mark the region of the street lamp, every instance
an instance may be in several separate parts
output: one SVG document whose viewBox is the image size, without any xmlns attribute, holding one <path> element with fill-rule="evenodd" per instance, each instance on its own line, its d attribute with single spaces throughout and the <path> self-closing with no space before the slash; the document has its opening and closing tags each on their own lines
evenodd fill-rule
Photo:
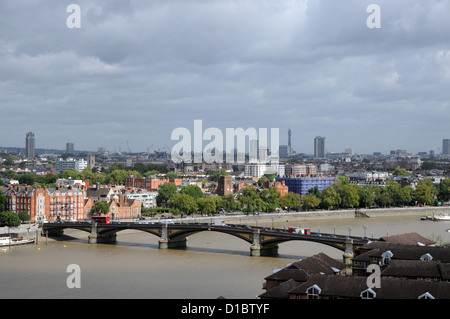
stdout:
<svg viewBox="0 0 450 319">
<path fill-rule="evenodd" d="M 350 226 L 348 226 L 349 236 L 349 238 L 351 233 L 352 227 Z"/>
<path fill-rule="evenodd" d="M 364 233 L 364 238 L 366 238 L 366 231 L 368 227 L 367 225 L 363 225 Z"/>
</svg>

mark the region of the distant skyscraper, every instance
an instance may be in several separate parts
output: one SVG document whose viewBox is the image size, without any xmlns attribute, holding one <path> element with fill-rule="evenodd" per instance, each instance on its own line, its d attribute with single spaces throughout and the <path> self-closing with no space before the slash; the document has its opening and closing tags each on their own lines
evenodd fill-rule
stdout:
<svg viewBox="0 0 450 319">
<path fill-rule="evenodd" d="M 444 155 L 450 154 L 450 139 L 443 139 L 442 154 L 446 154 Z"/>
<path fill-rule="evenodd" d="M 28 158 L 34 158 L 35 154 L 35 140 L 34 133 L 30 132 L 29 131 L 26 135 L 25 155 Z"/>
<path fill-rule="evenodd" d="M 289 152 L 292 152 L 291 139 L 291 129 L 289 129 L 288 132 L 288 140 Z"/>
<path fill-rule="evenodd" d="M 66 154 L 74 154 L 74 143 L 72 143 L 68 142 L 67 144 L 66 142 Z"/>
<path fill-rule="evenodd" d="M 314 157 L 317 158 L 324 158 L 326 154 L 326 138 L 324 137 L 317 136 L 314 140 Z"/>
</svg>

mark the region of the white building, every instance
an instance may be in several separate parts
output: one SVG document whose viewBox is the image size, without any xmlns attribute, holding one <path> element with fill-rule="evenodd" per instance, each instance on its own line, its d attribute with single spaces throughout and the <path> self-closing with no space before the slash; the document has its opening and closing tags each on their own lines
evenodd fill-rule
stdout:
<svg viewBox="0 0 450 319">
<path fill-rule="evenodd" d="M 66 160 L 60 159 L 55 162 L 55 170 L 57 174 L 65 171 L 74 169 L 80 172 L 81 172 L 87 168 L 87 161 L 83 159 L 81 159 L 75 160 L 70 158 Z"/>
<path fill-rule="evenodd" d="M 247 176 L 254 176 L 259 178 L 263 176 L 265 174 L 276 174 L 279 176 L 284 176 L 285 174 L 285 166 L 284 164 L 264 163 L 265 164 L 259 163 L 250 163 L 244 165 L 244 175 Z"/>
<path fill-rule="evenodd" d="M 130 193 L 126 195 L 128 199 L 135 199 L 139 201 L 143 206 L 143 207 L 147 209 L 151 208 L 156 207 L 156 198 L 158 194 L 157 192 L 146 192 L 142 193 Z"/>
</svg>

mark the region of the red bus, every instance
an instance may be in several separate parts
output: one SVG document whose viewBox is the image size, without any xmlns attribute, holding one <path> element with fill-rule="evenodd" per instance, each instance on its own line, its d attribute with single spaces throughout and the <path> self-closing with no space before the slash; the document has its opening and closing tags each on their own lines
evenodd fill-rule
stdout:
<svg viewBox="0 0 450 319">
<path fill-rule="evenodd" d="M 110 218 L 109 216 L 93 216 L 92 219 L 92 221 L 97 223 L 100 224 L 109 224 L 111 223 Z"/>
<path fill-rule="evenodd" d="M 289 233 L 304 234 L 305 234 L 309 235 L 310 233 L 310 229 L 308 228 L 301 228 L 293 227 L 289 227 L 288 230 Z"/>
</svg>

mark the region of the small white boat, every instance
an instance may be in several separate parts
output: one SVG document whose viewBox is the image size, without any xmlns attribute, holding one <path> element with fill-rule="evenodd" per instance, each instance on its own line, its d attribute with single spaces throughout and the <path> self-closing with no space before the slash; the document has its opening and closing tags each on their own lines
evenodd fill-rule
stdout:
<svg viewBox="0 0 450 319">
<path fill-rule="evenodd" d="M 442 214 L 436 217 L 434 217 L 434 220 L 437 221 L 450 221 L 450 215 L 446 214 Z"/>
<path fill-rule="evenodd" d="M 2 234 L 4 235 L 0 235 L 0 246 L 5 246 L 20 245 L 34 243 L 35 240 L 33 239 L 23 239 L 25 238 L 19 236 L 16 234 Z"/>
</svg>

